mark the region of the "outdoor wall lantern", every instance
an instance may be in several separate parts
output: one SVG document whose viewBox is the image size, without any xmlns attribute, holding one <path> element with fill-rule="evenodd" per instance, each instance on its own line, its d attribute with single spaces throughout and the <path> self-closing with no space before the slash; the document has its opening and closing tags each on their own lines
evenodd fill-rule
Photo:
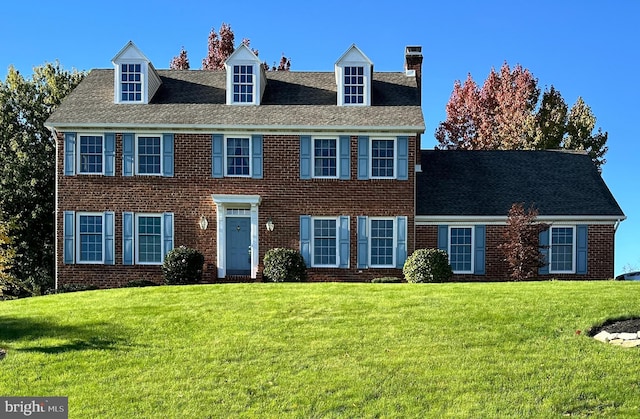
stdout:
<svg viewBox="0 0 640 419">
<path fill-rule="evenodd" d="M 266 227 L 267 231 L 272 232 L 274 229 L 274 224 L 272 219 L 270 218 L 269 218 L 266 224 Z"/>
<path fill-rule="evenodd" d="M 199 226 L 201 229 L 202 230 L 206 230 L 208 226 L 208 222 L 207 218 L 203 215 L 201 215 L 199 221 Z"/>
</svg>

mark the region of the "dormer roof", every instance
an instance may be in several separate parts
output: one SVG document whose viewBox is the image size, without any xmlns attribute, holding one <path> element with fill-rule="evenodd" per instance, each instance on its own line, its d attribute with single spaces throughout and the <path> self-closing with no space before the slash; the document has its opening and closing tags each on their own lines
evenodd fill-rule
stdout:
<svg viewBox="0 0 640 419">
<path fill-rule="evenodd" d="M 372 102 L 372 94 L 373 62 L 353 43 L 343 55 L 339 58 L 335 64 L 335 76 L 338 93 L 337 98 L 337 106 L 371 106 Z"/>
<path fill-rule="evenodd" d="M 148 104 L 159 88 L 162 82 L 160 77 L 151 62 L 133 42 L 129 41 L 116 55 L 112 60 L 115 69 L 114 76 L 114 102 L 120 104 Z"/>
<path fill-rule="evenodd" d="M 245 44 L 241 44 L 227 59 L 224 64 L 227 76 L 226 87 L 226 105 L 260 105 L 266 87 L 267 81 L 264 69 L 258 57 Z"/>
</svg>

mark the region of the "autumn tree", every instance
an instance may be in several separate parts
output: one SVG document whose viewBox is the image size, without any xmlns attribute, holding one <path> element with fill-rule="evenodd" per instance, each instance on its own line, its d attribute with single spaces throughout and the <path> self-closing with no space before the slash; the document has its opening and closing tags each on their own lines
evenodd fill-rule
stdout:
<svg viewBox="0 0 640 419">
<path fill-rule="evenodd" d="M 226 23 L 221 24 L 219 35 L 213 27 L 208 38 L 208 50 L 207 55 L 202 61 L 202 70 L 219 70 L 224 69 L 224 63 L 235 50 L 235 35 L 230 25 Z M 179 69 L 184 70 L 189 69 L 189 63 L 184 46 L 179 55 L 173 58 L 170 64 L 170 69 Z M 291 61 L 283 53 L 280 62 L 277 67 L 274 62 L 273 68 L 269 66 L 266 61 L 261 64 L 262 68 L 266 71 L 290 71 Z M 240 43 L 250 48 L 250 40 L 244 37 Z M 256 49 L 251 49 L 254 54 L 258 56 L 260 52 Z"/>
<path fill-rule="evenodd" d="M 215 28 L 212 28 L 208 38 L 208 51 L 207 55 L 202 62 L 202 69 L 207 70 L 218 70 L 224 68 L 224 63 L 228 57 L 232 54 L 235 49 L 234 44 L 235 36 L 229 24 L 222 23 L 220 30 L 220 36 L 216 33 Z"/>
<path fill-rule="evenodd" d="M 0 209 L 0 223 L 11 223 L 6 234 L 12 240 L 8 246 L 15 251 L 15 257 L 9 272 L 16 280 L 13 284 L 13 289 L 17 295 L 38 294 L 53 286 L 54 258 L 54 226 L 55 166 L 56 158 L 54 137 L 45 126 L 45 122 L 62 100 L 84 77 L 83 73 L 63 70 L 59 63 L 48 63 L 34 69 L 31 78 L 25 78 L 11 66 L 5 81 L 0 83 Z"/>
<path fill-rule="evenodd" d="M 560 149 L 583 150 L 588 153 L 598 168 L 607 161 L 603 157 L 608 150 L 606 146 L 607 134 L 600 129 L 594 133 L 596 120 L 590 109 L 580 97 L 570 111 L 559 91 L 552 86 L 540 96 L 537 80 L 528 70 L 516 65 L 512 70 L 505 61 L 499 72 L 492 69 L 483 85 L 479 87 L 469 73 L 465 82 L 455 81 L 453 91 L 446 107 L 447 118 L 436 129 L 435 136 L 441 149 Z"/>
<path fill-rule="evenodd" d="M 522 203 L 514 203 L 511 207 L 508 215 L 506 228 L 503 234 L 503 241 L 498 247 L 503 253 L 510 270 L 510 277 L 514 280 L 525 280 L 534 277 L 537 273 L 537 269 L 545 265 L 544 257 L 540 251 L 539 238 L 539 233 L 550 228 L 547 224 L 537 222 L 538 211 L 532 205 L 526 212 Z"/>
<path fill-rule="evenodd" d="M 190 66 L 187 54 L 187 52 L 183 46 L 178 56 L 176 56 L 171 60 L 169 69 L 173 70 L 189 70 Z"/>
</svg>

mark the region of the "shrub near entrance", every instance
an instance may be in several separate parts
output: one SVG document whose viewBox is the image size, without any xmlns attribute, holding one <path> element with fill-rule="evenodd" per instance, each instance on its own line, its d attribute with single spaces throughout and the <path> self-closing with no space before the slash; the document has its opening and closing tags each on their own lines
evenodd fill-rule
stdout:
<svg viewBox="0 0 640 419">
<path fill-rule="evenodd" d="M 403 273 L 407 281 L 411 283 L 436 282 L 445 282 L 450 280 L 453 274 L 448 261 L 448 256 L 446 252 L 438 249 L 417 249 L 406 261 L 403 268 Z"/>
<path fill-rule="evenodd" d="M 195 283 L 201 280 L 204 261 L 204 256 L 199 251 L 183 246 L 170 250 L 166 256 L 163 263 L 162 269 L 166 283 L 171 285 L 176 284 L 184 284 Z"/>
<path fill-rule="evenodd" d="M 268 281 L 279 282 L 298 282 L 306 280 L 306 265 L 300 252 L 296 250 L 287 248 L 274 248 L 267 251 L 264 258 L 264 267 L 263 274 Z"/>
</svg>

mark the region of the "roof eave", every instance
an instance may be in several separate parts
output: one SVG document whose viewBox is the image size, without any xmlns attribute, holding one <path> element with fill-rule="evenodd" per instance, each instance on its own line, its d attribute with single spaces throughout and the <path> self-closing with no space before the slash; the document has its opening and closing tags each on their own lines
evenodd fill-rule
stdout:
<svg viewBox="0 0 640 419">
<path fill-rule="evenodd" d="M 470 224 L 488 224 L 505 225 L 508 216 L 466 215 L 416 215 L 415 220 L 416 225 L 437 225 L 445 223 Z M 541 215 L 536 217 L 536 221 L 546 223 L 559 222 L 574 223 L 583 222 L 593 224 L 614 224 L 626 220 L 626 215 Z"/>
<path fill-rule="evenodd" d="M 136 124 L 124 123 L 120 124 L 114 123 L 57 123 L 53 122 L 45 125 L 49 130 L 55 130 L 61 132 L 73 130 L 97 129 L 122 131 L 123 130 L 184 131 L 259 131 L 268 132 L 275 131 L 280 132 L 284 131 L 307 132 L 333 132 L 337 131 L 354 132 L 383 132 L 406 133 L 425 133 L 425 125 L 376 126 L 334 125 L 320 125 L 316 126 L 306 125 L 251 125 L 195 124 Z"/>
</svg>

